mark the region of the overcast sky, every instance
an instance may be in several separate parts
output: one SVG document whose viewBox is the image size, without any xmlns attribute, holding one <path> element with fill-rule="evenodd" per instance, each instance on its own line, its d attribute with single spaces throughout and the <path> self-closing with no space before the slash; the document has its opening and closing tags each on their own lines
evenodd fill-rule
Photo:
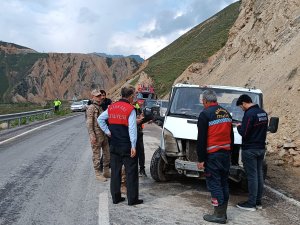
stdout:
<svg viewBox="0 0 300 225">
<path fill-rule="evenodd" d="M 196 25 L 202 22 L 236 0 L 0 0 L 0 40 L 25 46 L 41 52 L 82 53 L 100 52 L 110 54 L 120 54 L 124 55 L 137 54 L 144 58 L 148 58 L 166 46 Z"/>
</svg>

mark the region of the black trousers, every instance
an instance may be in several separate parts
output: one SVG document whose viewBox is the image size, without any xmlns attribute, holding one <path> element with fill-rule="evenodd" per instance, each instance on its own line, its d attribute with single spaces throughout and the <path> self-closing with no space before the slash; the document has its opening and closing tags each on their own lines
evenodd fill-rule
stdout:
<svg viewBox="0 0 300 225">
<path fill-rule="evenodd" d="M 127 192 L 128 204 L 133 204 L 138 200 L 139 190 L 138 166 L 137 155 L 133 158 L 130 157 L 130 148 L 125 149 L 123 148 L 117 147 L 110 145 L 111 167 L 111 182 L 110 189 L 113 202 L 118 202 L 121 197 L 121 175 L 122 165 L 126 166 L 125 167 L 126 178 Z"/>
<path fill-rule="evenodd" d="M 138 133 L 136 145 L 136 150 L 137 150 L 139 166 L 141 170 L 144 170 L 145 168 L 145 155 L 144 146 L 143 137 L 143 133 Z"/>
</svg>

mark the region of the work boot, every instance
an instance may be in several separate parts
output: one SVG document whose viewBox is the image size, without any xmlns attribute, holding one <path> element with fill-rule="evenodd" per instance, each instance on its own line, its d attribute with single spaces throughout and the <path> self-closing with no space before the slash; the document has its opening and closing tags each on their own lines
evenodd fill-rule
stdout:
<svg viewBox="0 0 300 225">
<path fill-rule="evenodd" d="M 102 182 L 108 181 L 107 180 L 100 172 L 96 172 L 96 179 Z"/>
<path fill-rule="evenodd" d="M 217 223 L 222 224 L 226 224 L 226 214 L 227 206 L 228 205 L 224 204 L 220 206 L 215 206 L 214 209 L 214 213 L 212 215 L 208 214 L 203 216 L 203 219 L 209 222 Z"/>
<path fill-rule="evenodd" d="M 104 167 L 103 177 L 104 176 L 106 178 L 110 178 L 111 177 L 111 173 L 109 167 Z"/>
<path fill-rule="evenodd" d="M 122 182 L 121 185 L 121 193 L 126 195 L 127 193 L 127 191 L 126 182 Z"/>
</svg>

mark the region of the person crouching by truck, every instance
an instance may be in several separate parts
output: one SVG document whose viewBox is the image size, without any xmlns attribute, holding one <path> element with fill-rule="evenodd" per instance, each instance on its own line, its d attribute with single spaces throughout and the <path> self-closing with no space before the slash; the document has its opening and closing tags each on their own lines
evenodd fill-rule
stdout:
<svg viewBox="0 0 300 225">
<path fill-rule="evenodd" d="M 208 214 L 203 216 L 204 220 L 211 222 L 223 224 L 227 223 L 227 210 L 229 195 L 228 179 L 230 166 L 230 156 L 234 141 L 234 137 L 232 123 L 232 119 L 230 113 L 219 105 L 217 101 L 217 94 L 212 90 L 204 90 L 202 97 L 202 102 L 204 106 L 204 110 L 200 113 L 197 125 L 198 129 L 197 150 L 198 160 L 197 169 L 203 169 L 206 177 L 206 182 L 208 190 L 211 192 L 211 201 L 214 208 L 213 214 Z"/>
</svg>

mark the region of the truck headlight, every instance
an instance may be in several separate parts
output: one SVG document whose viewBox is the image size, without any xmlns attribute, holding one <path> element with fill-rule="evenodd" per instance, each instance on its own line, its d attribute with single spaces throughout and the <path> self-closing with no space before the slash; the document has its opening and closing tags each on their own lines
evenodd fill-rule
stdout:
<svg viewBox="0 0 300 225">
<path fill-rule="evenodd" d="M 178 148 L 176 140 L 171 132 L 166 129 L 165 129 L 163 133 L 164 147 L 165 151 L 168 152 L 178 152 Z"/>
</svg>

